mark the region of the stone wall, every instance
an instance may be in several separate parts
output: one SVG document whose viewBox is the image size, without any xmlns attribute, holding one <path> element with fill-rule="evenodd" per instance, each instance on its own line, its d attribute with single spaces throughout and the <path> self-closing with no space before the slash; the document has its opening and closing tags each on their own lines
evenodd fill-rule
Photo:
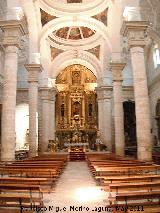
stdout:
<svg viewBox="0 0 160 213">
<path fill-rule="evenodd" d="M 153 27 L 157 32 L 158 33 L 160 34 L 160 4 L 159 0 L 140 0 L 141 15 L 143 20 L 146 20 L 151 22 L 153 26 Z"/>
<path fill-rule="evenodd" d="M 154 136 L 157 136 L 157 123 L 155 119 L 156 113 L 156 105 L 158 101 L 159 98 L 160 100 L 160 76 L 158 81 L 158 78 L 157 81 L 155 81 L 153 85 L 150 86 L 149 94 L 150 98 L 151 110 L 151 115 L 152 129 L 152 133 L 154 139 Z"/>
<path fill-rule="evenodd" d="M 0 20 L 5 19 L 6 12 L 7 8 L 6 9 L 7 5 L 7 1 L 5 0 L 0 0 Z"/>
<path fill-rule="evenodd" d="M 153 141 L 155 136 L 157 136 L 157 124 L 155 119 L 156 113 L 156 106 L 157 102 L 160 97 L 160 66 L 159 64 L 157 68 L 154 67 L 153 57 L 153 53 L 154 43 L 159 43 L 160 45 L 160 4 L 159 0 L 140 0 L 141 15 L 142 19 L 142 20 L 146 20 L 150 22 L 150 29 L 154 32 L 148 35 L 151 36 L 149 44 L 147 48 L 146 55 L 146 65 L 148 81 L 149 95 L 150 98 L 151 114 L 152 131 Z"/>
</svg>

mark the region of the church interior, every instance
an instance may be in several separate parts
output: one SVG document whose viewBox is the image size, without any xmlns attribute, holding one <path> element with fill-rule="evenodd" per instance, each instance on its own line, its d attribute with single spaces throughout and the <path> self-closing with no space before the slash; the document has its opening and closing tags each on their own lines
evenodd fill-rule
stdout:
<svg viewBox="0 0 160 213">
<path fill-rule="evenodd" d="M 154 0 L 17 0 L 0 0 L 0 127 L 0 213 L 68 212 L 103 212 L 126 213 L 141 211 L 145 213 L 160 213 L 160 207 L 160 0 Z"/>
</svg>

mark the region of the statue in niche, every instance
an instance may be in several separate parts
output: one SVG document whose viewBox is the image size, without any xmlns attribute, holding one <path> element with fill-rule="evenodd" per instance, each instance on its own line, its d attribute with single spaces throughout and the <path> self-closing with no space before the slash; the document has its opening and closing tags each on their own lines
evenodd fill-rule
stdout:
<svg viewBox="0 0 160 213">
<path fill-rule="evenodd" d="M 88 106 L 88 114 L 91 118 L 92 117 L 93 107 L 94 106 L 90 103 Z"/>
<path fill-rule="evenodd" d="M 29 149 L 29 129 L 27 129 L 26 132 L 25 136 L 25 140 L 24 149 Z"/>
<path fill-rule="evenodd" d="M 81 84 L 81 76 L 80 71 L 73 71 L 72 74 L 72 84 Z"/>
<path fill-rule="evenodd" d="M 75 103 L 74 101 L 73 108 L 73 116 L 78 115 L 80 115 L 80 107 L 81 107 L 79 102 L 77 100 Z"/>
<path fill-rule="evenodd" d="M 64 112 L 65 112 L 64 108 L 64 104 L 61 104 L 61 117 L 64 117 Z"/>
</svg>

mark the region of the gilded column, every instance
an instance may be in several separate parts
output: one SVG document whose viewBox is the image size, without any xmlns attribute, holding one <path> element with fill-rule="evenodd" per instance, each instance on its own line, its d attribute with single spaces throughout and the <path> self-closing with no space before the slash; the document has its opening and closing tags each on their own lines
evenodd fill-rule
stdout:
<svg viewBox="0 0 160 213">
<path fill-rule="evenodd" d="M 49 132 L 50 130 L 49 139 L 51 140 L 55 140 L 56 124 L 56 119 L 55 108 L 56 94 L 56 90 L 55 88 L 51 88 L 50 91 L 50 109 L 49 111 L 50 115 L 49 119 L 50 119 L 49 125 L 50 123 Z"/>
<path fill-rule="evenodd" d="M 20 39 L 23 34 L 24 36 L 24 31 L 20 21 L 12 20 L 13 21 L 10 20 L 6 21 L 0 21 L 0 27 L 4 33 L 4 37 L 2 43 L 5 49 L 4 75 L 3 94 L 2 116 L 2 128 L 1 149 L 1 160 L 4 161 L 11 161 L 15 159 L 15 147 L 16 143 L 15 122 L 16 98 L 17 82 L 17 72 L 18 56 L 18 52 L 20 44 Z"/>
<path fill-rule="evenodd" d="M 139 160 L 149 161 L 152 160 L 152 145 L 150 112 L 149 95 L 148 96 L 147 78 L 146 71 L 144 54 L 145 40 L 146 31 L 148 26 L 148 22 L 144 21 L 125 21 L 123 24 L 121 33 L 128 38 L 128 44 L 130 49 L 132 66 L 133 75 L 134 87 L 135 105 L 136 111 L 136 119 L 137 141 L 137 147 L 138 145 L 137 155 Z"/>
<path fill-rule="evenodd" d="M 115 150 L 117 155 L 124 156 L 125 154 L 124 149 L 125 149 L 124 130 L 124 123 L 123 108 L 123 104 L 122 85 L 122 72 L 125 66 L 125 64 L 123 63 L 113 62 L 109 65 L 111 65 L 113 80 L 113 91 L 114 109 L 114 117 L 115 135 Z"/>
<path fill-rule="evenodd" d="M 42 68 L 40 64 L 26 64 L 25 66 L 27 70 L 29 73 L 28 79 L 29 85 L 29 157 L 33 157 L 37 155 L 37 129 L 38 125 L 37 124 L 38 106 L 38 76 L 40 71 L 41 73 Z"/>
</svg>

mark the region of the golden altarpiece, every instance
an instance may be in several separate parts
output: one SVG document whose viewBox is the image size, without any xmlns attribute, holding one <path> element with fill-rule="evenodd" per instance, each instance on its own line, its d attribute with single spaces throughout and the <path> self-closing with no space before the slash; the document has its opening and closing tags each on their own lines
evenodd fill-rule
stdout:
<svg viewBox="0 0 160 213">
<path fill-rule="evenodd" d="M 56 137 L 59 143 L 60 149 L 64 149 L 64 143 L 81 142 L 79 143 L 88 142 L 91 149 L 94 146 L 96 138 L 97 128 L 97 105 L 95 89 L 96 85 L 96 78 L 90 70 L 85 67 L 81 65 L 76 64 L 67 67 L 57 76 L 56 83 L 57 88 L 58 92 L 56 98 Z M 75 132 L 79 131 L 78 138 L 75 137 Z"/>
</svg>

